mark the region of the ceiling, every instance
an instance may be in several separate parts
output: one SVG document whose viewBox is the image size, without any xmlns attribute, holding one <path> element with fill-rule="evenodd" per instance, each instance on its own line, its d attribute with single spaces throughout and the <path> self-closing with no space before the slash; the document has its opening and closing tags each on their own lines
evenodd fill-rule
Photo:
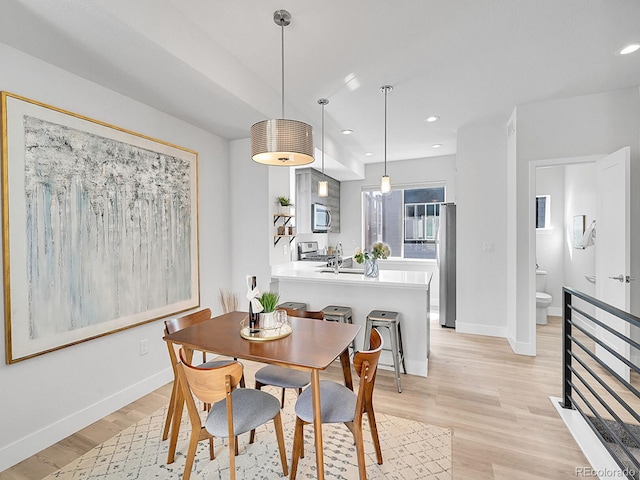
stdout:
<svg viewBox="0 0 640 480">
<path fill-rule="evenodd" d="M 321 108 L 316 101 L 324 96 L 330 101 L 325 110 L 327 172 L 342 181 L 361 177 L 364 164 L 384 160 L 384 97 L 379 88 L 386 83 L 394 87 L 388 98 L 387 159 L 391 161 L 455 154 L 457 129 L 480 122 L 507 120 L 516 105 L 640 85 L 640 52 L 625 56 L 615 54 L 623 45 L 640 40 L 640 3 L 636 0 L 401 0 L 326 0 L 320 1 L 252 0 L 4 0 L 0 20 L 0 41 L 46 61 L 228 139 L 248 138 L 252 123 L 281 116 L 281 28 L 273 22 L 273 11 L 286 8 L 292 15 L 292 24 L 284 29 L 285 61 L 285 116 L 313 124 L 316 146 L 320 145 Z M 441 117 L 436 123 L 424 121 L 429 114 Z M 342 129 L 353 129 L 353 135 L 341 135 Z"/>
</svg>

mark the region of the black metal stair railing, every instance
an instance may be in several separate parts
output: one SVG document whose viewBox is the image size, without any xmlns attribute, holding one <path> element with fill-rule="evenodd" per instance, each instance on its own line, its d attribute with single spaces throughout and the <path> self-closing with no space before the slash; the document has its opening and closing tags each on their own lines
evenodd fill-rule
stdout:
<svg viewBox="0 0 640 480">
<path fill-rule="evenodd" d="M 597 355 L 589 340 L 598 345 L 616 359 L 629 367 L 632 375 L 640 373 L 639 367 L 608 344 L 584 326 L 590 324 L 609 332 L 640 353 L 640 344 L 596 317 L 575 305 L 574 299 L 580 299 L 581 303 L 592 306 L 588 310 L 602 311 L 614 316 L 634 327 L 640 328 L 640 318 L 571 288 L 563 287 L 563 408 L 577 410 L 585 420 L 628 478 L 638 479 L 640 474 L 640 415 L 631 404 L 640 399 L 640 391 L 630 382 L 621 376 Z"/>
</svg>

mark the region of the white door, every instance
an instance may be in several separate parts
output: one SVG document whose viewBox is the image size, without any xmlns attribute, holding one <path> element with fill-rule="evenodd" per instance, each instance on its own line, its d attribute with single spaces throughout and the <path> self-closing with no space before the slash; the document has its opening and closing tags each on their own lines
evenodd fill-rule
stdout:
<svg viewBox="0 0 640 480">
<path fill-rule="evenodd" d="M 628 312 L 630 307 L 630 292 L 629 277 L 630 273 L 629 192 L 630 147 L 625 147 L 596 162 L 597 187 L 596 226 L 595 246 L 596 250 L 596 297 L 606 303 Z M 602 327 L 596 327 L 597 337 L 626 359 L 630 359 L 630 349 L 629 345 Z M 596 354 L 611 368 L 623 378 L 629 382 L 630 371 L 629 367 L 609 353 L 604 347 L 596 345 Z M 630 324 L 599 310 L 595 317 L 629 338 Z"/>
</svg>

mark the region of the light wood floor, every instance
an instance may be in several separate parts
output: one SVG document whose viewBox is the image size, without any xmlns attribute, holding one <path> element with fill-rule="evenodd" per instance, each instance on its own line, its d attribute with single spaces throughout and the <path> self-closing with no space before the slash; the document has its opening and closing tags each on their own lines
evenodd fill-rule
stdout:
<svg viewBox="0 0 640 480">
<path fill-rule="evenodd" d="M 561 318 L 551 318 L 548 325 L 538 327 L 538 357 L 526 357 L 513 354 L 506 339 L 463 334 L 432 324 L 432 351 L 429 363 L 429 377 L 402 376 L 403 394 L 396 393 L 394 376 L 388 371 L 379 371 L 373 403 L 377 411 L 451 428 L 453 432 L 453 475 L 455 479 L 517 479 L 521 480 L 544 479 L 556 480 L 576 478 L 576 467 L 589 467 L 587 462 L 549 400 L 549 396 L 561 397 Z M 169 384 L 148 395 L 0 474 L 0 480 L 39 480 L 167 403 L 171 389 Z M 336 365 L 323 374 L 323 378 L 339 379 L 340 371 Z M 256 365 L 248 364 L 247 379 L 250 386 Z"/>
</svg>

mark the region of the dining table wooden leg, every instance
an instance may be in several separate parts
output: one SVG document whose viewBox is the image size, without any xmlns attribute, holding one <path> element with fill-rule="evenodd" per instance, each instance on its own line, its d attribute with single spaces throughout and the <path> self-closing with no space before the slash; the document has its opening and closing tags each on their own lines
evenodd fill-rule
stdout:
<svg viewBox="0 0 640 480">
<path fill-rule="evenodd" d="M 319 370 L 313 369 L 311 373 L 312 399 L 314 418 L 315 450 L 316 450 L 317 476 L 318 480 L 324 480 L 324 468 L 323 451 L 322 428 L 321 406 L 320 393 L 320 375 Z"/>
</svg>

